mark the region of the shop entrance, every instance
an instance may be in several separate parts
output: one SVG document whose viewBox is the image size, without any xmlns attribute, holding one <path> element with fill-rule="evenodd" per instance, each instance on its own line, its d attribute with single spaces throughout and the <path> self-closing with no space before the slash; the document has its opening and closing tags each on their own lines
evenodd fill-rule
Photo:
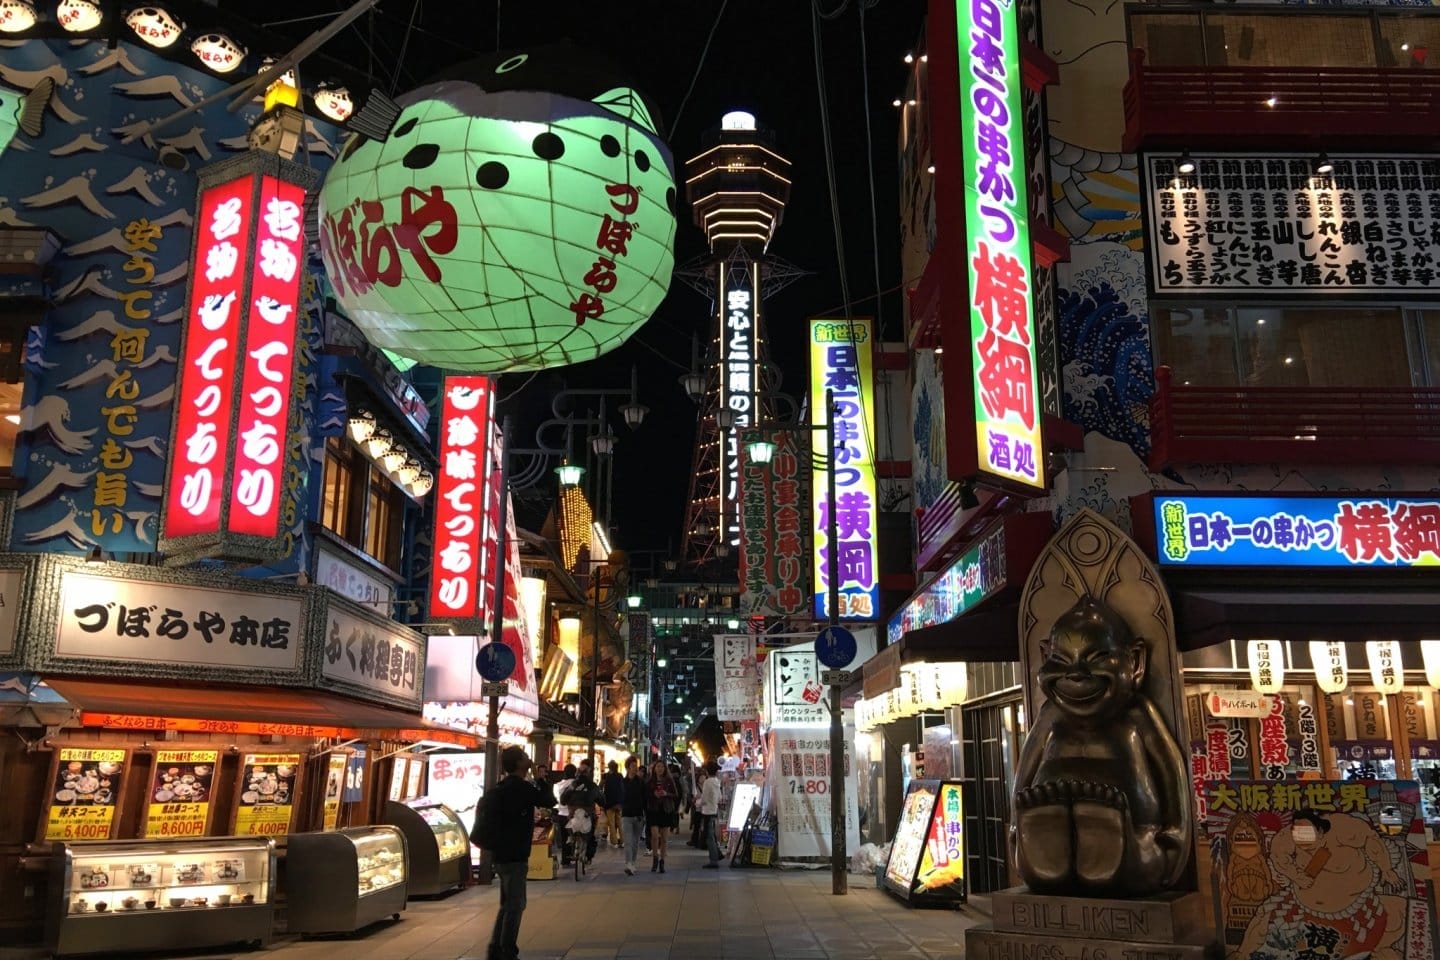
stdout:
<svg viewBox="0 0 1440 960">
<path fill-rule="evenodd" d="M 968 888 L 971 893 L 988 893 L 1011 886 L 1008 856 L 1010 799 L 1013 788 L 1013 771 L 1019 750 L 1018 721 L 1022 709 L 1018 696 L 964 706 L 961 711 L 964 752 L 963 788 Z"/>
</svg>

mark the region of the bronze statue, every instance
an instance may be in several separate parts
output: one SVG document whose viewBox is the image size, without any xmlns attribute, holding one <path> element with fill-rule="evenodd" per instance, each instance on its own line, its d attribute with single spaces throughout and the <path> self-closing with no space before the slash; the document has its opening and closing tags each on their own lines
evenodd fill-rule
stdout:
<svg viewBox="0 0 1440 960">
<path fill-rule="evenodd" d="M 1170 889 L 1184 877 L 1193 850 L 1191 799 L 1186 759 L 1157 706 L 1144 690 L 1150 648 L 1111 607 L 1088 595 L 1056 620 L 1042 647 L 1037 683 L 1046 698 L 1022 747 L 1015 792 L 1017 865 L 1022 878 L 1032 891 L 1077 896 L 1143 897 Z"/>
</svg>

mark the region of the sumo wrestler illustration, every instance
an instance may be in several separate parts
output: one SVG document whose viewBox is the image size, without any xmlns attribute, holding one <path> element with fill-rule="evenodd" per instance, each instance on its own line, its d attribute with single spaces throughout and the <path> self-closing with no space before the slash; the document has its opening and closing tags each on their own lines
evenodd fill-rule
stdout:
<svg viewBox="0 0 1440 960">
<path fill-rule="evenodd" d="M 1143 691 L 1149 647 L 1115 611 L 1088 594 L 1054 622 L 1037 679 L 1046 699 L 1022 751 L 1017 776 L 1017 848 L 1019 871 L 1033 891 L 1073 894 L 1143 896 L 1169 888 L 1178 880 L 1188 860 L 1190 839 L 1184 756 L 1156 707 Z"/>
<path fill-rule="evenodd" d="M 1281 888 L 1256 911 L 1236 956 L 1248 960 L 1274 955 L 1399 960 L 1404 956 L 1401 940 L 1406 928 L 1408 904 L 1403 895 L 1406 884 L 1395 869 L 1385 843 L 1368 820 L 1351 814 L 1303 809 L 1294 814 L 1289 826 L 1277 832 L 1271 844 L 1270 861 Z"/>
<path fill-rule="evenodd" d="M 675 184 L 672 158 L 646 100 L 621 75 L 575 46 L 558 46 L 492 56 L 462 64 L 397 99 L 400 109 L 383 140 L 352 133 L 321 189 L 321 251 L 339 303 L 372 343 L 410 359 L 451 369 L 496 373 L 539 369 L 591 359 L 622 345 L 650 316 L 668 290 L 673 266 Z"/>
</svg>

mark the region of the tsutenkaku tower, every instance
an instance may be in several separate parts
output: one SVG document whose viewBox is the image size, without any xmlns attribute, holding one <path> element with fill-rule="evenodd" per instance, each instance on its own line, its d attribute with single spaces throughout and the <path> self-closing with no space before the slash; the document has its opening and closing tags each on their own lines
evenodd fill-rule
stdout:
<svg viewBox="0 0 1440 960">
<path fill-rule="evenodd" d="M 705 363 L 706 389 L 699 406 L 697 438 L 683 540 L 685 560 L 700 565 L 716 556 L 716 546 L 738 544 L 740 536 L 738 503 L 741 430 L 756 424 L 758 411 L 766 406 L 763 365 L 769 356 L 764 331 L 764 300 L 804 273 L 766 253 L 782 218 L 790 191 L 790 161 L 776 152 L 774 133 L 758 126 L 752 114 L 737 111 L 725 114 L 719 127 L 706 133 L 702 151 L 685 165 L 686 190 L 695 223 L 706 233 L 710 254 L 679 269 L 678 274 L 711 300 L 712 332 Z M 722 430 L 716 416 L 728 410 L 732 425 Z"/>
</svg>

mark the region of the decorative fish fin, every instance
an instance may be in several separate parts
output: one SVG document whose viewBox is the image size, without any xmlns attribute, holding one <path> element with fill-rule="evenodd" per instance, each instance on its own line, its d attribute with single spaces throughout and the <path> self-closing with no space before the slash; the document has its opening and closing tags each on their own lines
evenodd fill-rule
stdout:
<svg viewBox="0 0 1440 960">
<path fill-rule="evenodd" d="M 22 99 L 17 122 L 21 130 L 32 138 L 38 137 L 42 134 L 44 113 L 55 93 L 55 82 L 52 76 L 44 76 Z"/>
<path fill-rule="evenodd" d="M 594 98 L 593 102 L 650 131 L 658 136 L 659 132 L 641 96 L 629 87 L 618 87 L 607 91 Z"/>
</svg>

